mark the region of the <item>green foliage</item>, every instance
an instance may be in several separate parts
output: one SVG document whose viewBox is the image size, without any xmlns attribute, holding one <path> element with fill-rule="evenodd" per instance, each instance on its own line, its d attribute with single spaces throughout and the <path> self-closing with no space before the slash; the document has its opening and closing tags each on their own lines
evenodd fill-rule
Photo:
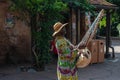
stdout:
<svg viewBox="0 0 120 80">
<path fill-rule="evenodd" d="M 39 17 L 47 18 L 47 19 L 52 17 L 56 18 L 54 17 L 58 18 L 56 17 L 61 15 L 59 13 L 62 11 L 64 11 L 68 9 L 67 6 L 67 5 L 60 1 L 56 0 L 11 0 L 12 2 L 11 9 L 16 11 L 16 10 L 21 13 L 24 18 L 26 15 L 26 14 L 30 16 L 29 17 L 34 15 L 37 14 L 42 15 Z"/>
<path fill-rule="evenodd" d="M 89 0 L 63 0 L 63 2 L 67 3 L 70 7 L 77 8 L 79 8 L 83 11 L 91 11 L 92 12 L 94 8 L 94 6 L 89 3 Z"/>
<path fill-rule="evenodd" d="M 120 22 L 117 26 L 117 28 L 119 32 L 119 38 L 120 36 Z"/>
<path fill-rule="evenodd" d="M 107 26 L 106 25 L 106 17 L 103 17 L 101 21 L 100 22 L 100 28 Z"/>
<path fill-rule="evenodd" d="M 111 13 L 111 36 L 118 36 L 119 34 L 117 27 L 117 26 L 120 22 L 120 14 L 119 16 L 120 12 L 120 3 L 119 5 L 120 1 L 120 0 L 107 0 L 107 1 L 116 5 L 117 5 L 118 9 L 113 12 L 111 9 L 112 13 L 111 11 L 112 15 Z M 100 23 L 100 29 L 101 27 L 100 31 L 100 35 L 104 35 L 105 33 L 106 21 L 106 17 L 104 17 Z"/>
<path fill-rule="evenodd" d="M 116 17 L 112 17 L 111 23 L 112 21 L 111 30 L 111 36 L 116 36 L 116 38 L 119 34 L 117 27 L 118 23 L 119 22 L 114 22 L 116 21 L 115 18 Z M 101 36 L 105 36 L 106 32 L 106 17 L 104 17 L 100 22 L 100 26 L 99 30 L 100 28 L 99 35 Z"/>
<path fill-rule="evenodd" d="M 116 17 L 115 17 L 120 24 L 120 14 L 119 16 L 120 12 L 120 0 L 107 0 L 107 1 L 112 3 L 116 5 L 117 5 L 118 9 L 116 11 Z"/>
<path fill-rule="evenodd" d="M 44 64 L 50 61 L 50 55 L 49 51 L 50 45 L 49 45 L 53 29 L 52 25 L 57 21 L 62 21 L 60 20 L 64 19 L 63 15 L 60 14 L 61 12 L 69 10 L 68 9 L 67 4 L 65 4 L 60 0 L 10 0 L 12 1 L 11 10 L 19 12 L 22 16 L 21 16 L 25 21 L 26 19 L 26 14 L 28 18 L 29 18 L 27 22 L 29 23 L 31 27 L 32 39 L 32 48 L 34 45 L 35 49 L 35 54 L 36 52 L 35 56 L 37 61 L 36 60 L 37 65 L 39 65 L 38 67 L 43 65 L 44 67 Z"/>
<path fill-rule="evenodd" d="M 111 15 L 112 19 L 111 31 L 111 35 L 114 36 L 118 36 L 119 34 L 117 27 L 117 26 L 120 22 L 120 6 L 119 2 L 120 4 L 120 0 L 107 0 L 107 1 L 116 5 L 117 5 L 118 9 L 113 12 L 115 13 L 112 13 L 112 17 Z"/>
<path fill-rule="evenodd" d="M 119 32 L 117 28 L 118 23 L 116 23 L 114 22 L 111 26 L 111 36 L 114 36 L 118 37 L 119 36 Z"/>
</svg>

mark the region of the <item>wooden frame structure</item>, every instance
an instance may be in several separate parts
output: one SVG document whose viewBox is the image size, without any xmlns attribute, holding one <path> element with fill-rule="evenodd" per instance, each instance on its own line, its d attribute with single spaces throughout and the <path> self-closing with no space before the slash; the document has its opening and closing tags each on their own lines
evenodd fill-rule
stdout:
<svg viewBox="0 0 120 80">
<path fill-rule="evenodd" d="M 76 9 L 73 9 L 71 5 L 70 7 L 70 15 L 71 15 L 69 19 L 69 24 L 70 28 L 69 26 L 67 30 L 68 34 L 67 32 L 67 37 L 70 39 L 73 44 L 77 44 L 82 38 L 87 30 L 87 28 L 85 22 L 85 12 L 81 11 L 80 8 Z M 111 28 L 111 14 L 110 10 L 112 9 L 113 11 L 118 8 L 116 5 L 110 3 L 105 0 L 90 0 L 90 3 L 95 6 L 97 11 L 100 11 L 101 9 L 105 9 L 106 13 L 106 50 L 105 57 L 107 58 L 111 57 L 111 55 L 109 53 L 109 48 L 110 48 L 112 49 L 112 58 L 115 58 L 114 49 L 111 45 L 111 36 L 110 38 L 111 34 L 110 36 Z"/>
</svg>

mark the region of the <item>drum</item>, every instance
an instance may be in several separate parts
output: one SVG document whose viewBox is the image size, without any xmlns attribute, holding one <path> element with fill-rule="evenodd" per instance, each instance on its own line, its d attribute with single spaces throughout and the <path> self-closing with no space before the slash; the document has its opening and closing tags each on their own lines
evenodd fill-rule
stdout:
<svg viewBox="0 0 120 80">
<path fill-rule="evenodd" d="M 76 65 L 78 69 L 79 68 L 83 68 L 89 65 L 89 64 L 91 60 L 91 52 L 86 48 L 84 49 L 80 49 L 78 53 L 79 54 Z"/>
</svg>

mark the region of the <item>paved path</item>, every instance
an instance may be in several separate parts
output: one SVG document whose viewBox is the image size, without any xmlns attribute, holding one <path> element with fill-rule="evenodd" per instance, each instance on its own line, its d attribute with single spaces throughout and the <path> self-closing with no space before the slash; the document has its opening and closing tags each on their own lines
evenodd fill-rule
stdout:
<svg viewBox="0 0 120 80">
<path fill-rule="evenodd" d="M 118 39 L 117 41 L 113 41 L 112 45 L 113 45 L 115 49 L 115 53 L 116 57 L 114 60 L 111 60 L 105 59 L 104 63 L 93 64 L 88 66 L 88 67 L 77 70 L 79 71 L 79 80 L 120 80 L 120 42 Z M 19 68 L 19 66 L 14 66 L 0 67 L 0 80 L 57 80 L 56 71 L 56 66 L 55 64 L 53 65 L 49 65 L 47 66 L 45 71 L 37 72 L 32 71 L 28 72 L 21 72 Z"/>
</svg>

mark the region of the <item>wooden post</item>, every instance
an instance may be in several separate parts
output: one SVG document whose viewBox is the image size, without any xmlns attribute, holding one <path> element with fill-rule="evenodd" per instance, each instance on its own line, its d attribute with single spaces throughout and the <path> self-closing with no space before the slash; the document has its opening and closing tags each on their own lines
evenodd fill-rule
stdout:
<svg viewBox="0 0 120 80">
<path fill-rule="evenodd" d="M 65 27 L 67 32 L 66 35 L 66 36 L 72 43 L 72 8 L 70 8 L 70 11 L 69 16 L 70 14 L 69 19 L 69 24 L 67 26 L 69 27 Z"/>
<path fill-rule="evenodd" d="M 76 42 L 76 12 L 73 8 L 72 10 L 72 42 L 75 46 Z"/>
<path fill-rule="evenodd" d="M 85 27 L 85 12 L 81 12 L 83 13 L 80 13 L 81 18 L 80 16 L 80 21 L 81 25 L 80 23 L 80 29 L 81 27 L 80 32 L 81 36 L 80 37 L 80 41 L 82 39 L 86 32 Z"/>
<path fill-rule="evenodd" d="M 80 41 L 80 36 L 81 38 L 80 31 L 80 9 L 78 9 L 77 12 L 77 26 L 76 33 L 77 31 L 76 39 L 77 45 Z"/>
<path fill-rule="evenodd" d="M 114 49 L 111 45 L 111 17 L 110 13 L 111 15 L 110 10 L 107 10 L 106 15 L 106 52 L 105 57 L 107 58 L 111 57 L 111 55 L 109 53 L 109 48 L 111 48 L 112 49 L 112 58 L 115 58 Z"/>
<path fill-rule="evenodd" d="M 109 36 L 110 36 L 109 32 L 110 26 L 110 15 L 109 10 L 107 10 L 106 15 L 106 55 L 108 55 L 109 51 L 109 46 L 110 40 L 109 42 L 110 38 Z"/>
<path fill-rule="evenodd" d="M 112 49 L 112 58 L 115 58 L 114 49 L 115 48 L 111 47 L 111 36 L 110 38 L 111 34 L 110 36 L 111 32 L 111 19 L 110 10 L 107 10 L 106 15 L 106 52 L 105 57 L 107 58 L 111 57 L 111 55 L 109 53 L 109 47 Z"/>
</svg>

